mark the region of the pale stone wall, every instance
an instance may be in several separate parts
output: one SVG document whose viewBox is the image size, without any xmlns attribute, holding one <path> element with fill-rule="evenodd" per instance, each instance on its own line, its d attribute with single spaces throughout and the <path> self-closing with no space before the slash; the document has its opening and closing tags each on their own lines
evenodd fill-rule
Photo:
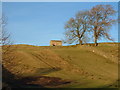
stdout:
<svg viewBox="0 0 120 90">
<path fill-rule="evenodd" d="M 50 46 L 62 46 L 62 41 L 52 40 L 50 42 Z"/>
</svg>

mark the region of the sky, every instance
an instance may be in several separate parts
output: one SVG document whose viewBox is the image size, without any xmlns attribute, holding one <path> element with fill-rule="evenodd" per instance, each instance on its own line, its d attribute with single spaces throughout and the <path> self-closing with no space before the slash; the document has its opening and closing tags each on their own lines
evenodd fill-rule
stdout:
<svg viewBox="0 0 120 90">
<path fill-rule="evenodd" d="M 113 6 L 116 11 L 118 11 L 118 3 L 116 2 L 3 2 L 2 7 L 3 13 L 7 18 L 7 24 L 6 28 L 11 35 L 11 40 L 12 40 L 14 44 L 25 44 L 41 46 L 49 46 L 50 39 L 51 40 L 60 40 L 64 39 L 64 34 L 63 34 L 65 30 L 64 27 L 65 24 L 72 16 L 73 18 L 78 11 L 83 11 L 91 9 L 94 6 L 100 4 L 108 4 Z M 116 42 L 118 41 L 118 26 L 116 23 L 115 26 L 114 24 L 110 30 L 110 33 Z M 102 40 L 99 42 L 106 42 L 106 40 Z M 115 17 L 113 18 L 117 18 L 117 14 L 113 16 Z M 67 45 L 69 44 L 65 44 L 63 45 Z M 108 40 L 107 42 L 109 42 Z"/>
</svg>

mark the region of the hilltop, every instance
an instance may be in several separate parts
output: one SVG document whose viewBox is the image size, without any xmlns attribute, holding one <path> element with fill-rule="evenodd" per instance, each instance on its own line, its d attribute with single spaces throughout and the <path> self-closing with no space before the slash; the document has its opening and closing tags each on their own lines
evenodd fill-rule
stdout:
<svg viewBox="0 0 120 90">
<path fill-rule="evenodd" d="M 12 45 L 14 46 L 11 46 L 16 48 L 13 53 L 12 55 L 16 56 L 15 57 L 14 59 L 10 61 L 5 63 L 5 68 L 10 72 L 15 75 L 19 76 L 22 78 L 32 77 L 33 78 L 41 77 L 46 80 L 37 79 L 37 81 L 31 80 L 33 81 L 29 81 L 29 84 L 40 84 L 44 86 L 45 87 L 55 87 L 84 88 L 98 88 L 113 87 L 117 87 L 118 75 L 118 44 L 104 43 L 102 44 L 101 44 L 97 47 L 84 45 L 80 46 L 81 45 L 63 46 L 43 46 L 23 45 Z M 53 83 L 52 85 L 48 84 L 52 82 Z M 42 83 L 40 83 L 44 81 L 46 82 Z M 58 84 L 54 84 L 57 83 L 58 81 Z"/>
</svg>

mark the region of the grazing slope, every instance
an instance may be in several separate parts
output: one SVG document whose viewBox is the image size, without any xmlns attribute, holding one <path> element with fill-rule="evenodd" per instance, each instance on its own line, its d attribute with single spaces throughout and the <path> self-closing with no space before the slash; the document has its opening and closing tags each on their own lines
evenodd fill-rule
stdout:
<svg viewBox="0 0 120 90">
<path fill-rule="evenodd" d="M 116 83 L 118 80 L 118 66 L 117 62 L 118 52 L 118 48 L 117 44 L 115 45 L 104 44 L 97 47 L 87 46 L 65 46 L 57 47 L 41 46 L 21 45 L 14 45 L 17 46 L 17 49 L 14 54 L 16 57 L 13 62 L 14 64 L 14 66 L 6 64 L 6 68 L 11 72 L 17 75 L 21 75 L 23 77 L 29 77 L 27 76 L 34 77 L 41 76 L 58 77 L 64 79 L 62 80 L 67 80 L 71 82 L 71 83 L 55 86 L 53 87 L 70 87 L 75 88 L 73 87 L 80 88 L 92 88 L 113 87 L 117 87 Z M 51 86 L 47 86 L 45 87 L 49 87 Z"/>
</svg>

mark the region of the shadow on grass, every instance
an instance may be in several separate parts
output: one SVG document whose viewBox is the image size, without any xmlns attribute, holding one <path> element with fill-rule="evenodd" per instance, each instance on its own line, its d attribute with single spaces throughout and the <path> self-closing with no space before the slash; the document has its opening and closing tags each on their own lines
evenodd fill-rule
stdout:
<svg viewBox="0 0 120 90">
<path fill-rule="evenodd" d="M 3 74 L 2 76 L 3 80 L 2 81 L 3 85 L 3 89 L 1 90 L 9 90 L 9 88 L 45 88 L 47 86 L 51 86 L 51 87 L 60 85 L 65 84 L 71 83 L 71 81 L 65 80 L 60 79 L 62 78 L 55 77 L 41 76 L 43 75 L 57 71 L 62 70 L 59 68 L 40 68 L 36 70 L 35 75 L 25 77 L 17 76 L 13 74 L 9 71 L 3 66 L 2 69 Z"/>
<path fill-rule="evenodd" d="M 38 68 L 33 75 L 37 76 L 38 75 L 45 75 L 53 72 L 60 71 L 62 69 L 58 67 L 53 67 L 55 68 Z"/>
<path fill-rule="evenodd" d="M 11 88 L 21 88 L 25 86 L 28 87 L 31 85 L 27 85 L 27 84 L 23 82 L 23 78 L 19 76 L 13 74 L 9 71 L 3 66 L 2 67 L 2 90 L 11 90 Z M 45 88 L 41 85 L 33 85 L 34 87 L 37 86 L 40 88 Z"/>
</svg>

